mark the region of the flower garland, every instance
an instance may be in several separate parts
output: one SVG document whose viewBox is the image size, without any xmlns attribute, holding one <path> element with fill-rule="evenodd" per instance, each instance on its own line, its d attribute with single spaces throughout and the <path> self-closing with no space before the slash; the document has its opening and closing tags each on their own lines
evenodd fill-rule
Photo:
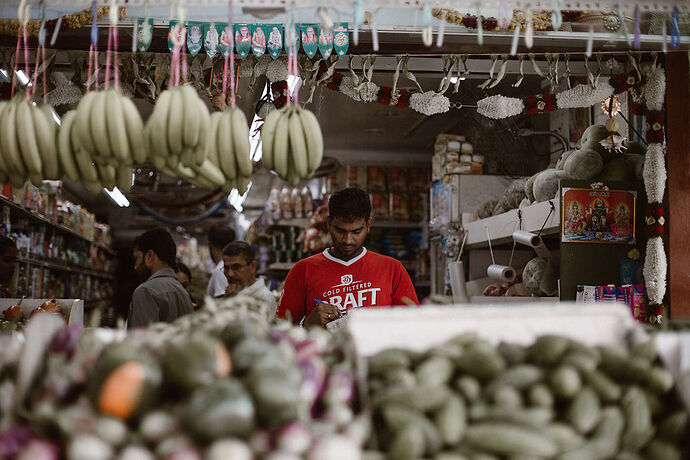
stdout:
<svg viewBox="0 0 690 460">
<path fill-rule="evenodd" d="M 71 29 L 75 29 L 92 24 L 92 8 L 88 8 L 69 15 L 62 16 L 62 23 Z M 22 28 L 20 22 L 16 19 L 0 19 L 0 35 L 5 35 L 16 36 Z M 27 32 L 29 36 L 38 37 L 40 30 L 41 20 L 30 20 L 27 24 Z M 109 15 L 109 7 L 97 7 L 97 20 L 101 20 L 105 16 Z M 53 31 L 57 23 L 57 19 L 47 20 L 45 24 L 46 31 L 49 35 Z M 118 10 L 119 16 L 118 21 L 127 17 L 127 11 L 125 7 L 120 7 Z"/>
<path fill-rule="evenodd" d="M 448 112 L 450 108 L 450 100 L 445 96 L 434 91 L 428 91 L 421 93 L 415 93 L 410 96 L 409 101 L 409 106 L 414 110 L 425 115 L 430 116 L 435 114 Z"/>
<path fill-rule="evenodd" d="M 593 88 L 589 85 L 585 84 L 580 84 L 571 89 L 560 92 L 556 96 L 556 100 L 558 108 L 574 108 L 587 107 L 596 105 L 614 93 L 614 89 L 608 81 L 604 81 Z"/>
<path fill-rule="evenodd" d="M 439 19 L 445 19 L 445 21 L 451 24 L 461 25 L 469 29 L 477 29 L 477 16 L 468 14 L 464 14 L 457 10 L 446 8 L 432 9 L 433 16 Z M 489 31 L 514 30 L 518 25 L 524 28 L 527 21 L 526 14 L 521 11 L 515 11 L 514 15 L 510 23 L 505 29 L 498 26 L 498 20 L 493 17 L 482 17 L 482 29 Z M 551 12 L 540 12 L 532 12 L 532 24 L 534 30 L 552 30 L 552 25 Z M 580 17 L 582 13 L 577 11 L 562 11 L 561 14 L 563 22 L 574 22 Z"/>
<path fill-rule="evenodd" d="M 478 101 L 477 106 L 477 112 L 489 118 L 496 119 L 508 118 L 519 114 L 523 112 L 525 108 L 525 105 L 522 99 L 502 96 L 503 95 L 494 95 Z"/>
</svg>

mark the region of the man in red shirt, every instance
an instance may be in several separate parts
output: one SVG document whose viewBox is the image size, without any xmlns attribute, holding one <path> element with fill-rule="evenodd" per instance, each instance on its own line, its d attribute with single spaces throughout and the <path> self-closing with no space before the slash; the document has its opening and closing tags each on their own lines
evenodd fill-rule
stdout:
<svg viewBox="0 0 690 460">
<path fill-rule="evenodd" d="M 332 195 L 328 203 L 329 211 L 327 222 L 333 246 L 321 253 L 299 261 L 290 271 L 287 277 L 277 313 L 279 317 L 286 318 L 289 314 L 293 322 L 307 326 L 320 325 L 324 326 L 354 308 L 395 306 L 418 302 L 414 287 L 408 273 L 400 262 L 392 258 L 368 251 L 363 245 L 371 226 L 371 205 L 368 195 L 362 190 L 355 188 L 347 188 Z"/>
</svg>

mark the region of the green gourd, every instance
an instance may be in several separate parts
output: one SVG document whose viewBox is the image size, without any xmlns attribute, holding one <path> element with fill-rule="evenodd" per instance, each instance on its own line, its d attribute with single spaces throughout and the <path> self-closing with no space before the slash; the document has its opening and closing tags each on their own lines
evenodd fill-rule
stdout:
<svg viewBox="0 0 690 460">
<path fill-rule="evenodd" d="M 567 177 L 566 172 L 564 171 L 553 169 L 547 169 L 538 174 L 534 182 L 533 191 L 535 200 L 541 202 L 550 200 L 556 197 L 559 187 L 559 181 Z"/>
<path fill-rule="evenodd" d="M 607 162 L 604 166 L 598 177 L 598 179 L 605 182 L 614 181 L 630 181 L 635 179 L 635 168 L 628 160 L 622 157 L 616 157 Z"/>
<path fill-rule="evenodd" d="M 603 168 L 604 162 L 601 155 L 594 149 L 584 147 L 569 156 L 564 165 L 564 171 L 568 178 L 579 180 L 588 180 L 597 176 Z"/>
</svg>

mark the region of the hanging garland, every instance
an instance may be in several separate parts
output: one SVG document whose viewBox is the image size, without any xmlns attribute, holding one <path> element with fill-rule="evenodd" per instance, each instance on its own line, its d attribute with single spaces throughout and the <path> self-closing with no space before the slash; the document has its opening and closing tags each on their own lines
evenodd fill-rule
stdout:
<svg viewBox="0 0 690 460">
<path fill-rule="evenodd" d="M 72 14 L 62 16 L 61 20 L 64 28 L 65 24 L 70 29 L 77 29 L 92 24 L 92 8 L 88 8 Z M 22 27 L 21 23 L 16 19 L 0 19 L 0 35 L 5 35 L 16 36 Z M 41 25 L 41 20 L 29 20 L 27 24 L 27 31 L 29 36 L 38 37 Z M 51 34 L 57 24 L 58 18 L 45 21 L 45 26 L 47 33 Z M 109 14 L 109 7 L 98 7 L 97 12 L 97 21 Z M 124 7 L 119 7 L 118 12 L 119 20 L 123 19 L 127 17 L 127 9 Z"/>
<path fill-rule="evenodd" d="M 441 19 L 449 23 L 463 26 L 469 29 L 477 29 L 477 15 L 464 14 L 457 10 L 445 8 L 439 9 L 433 9 L 432 13 L 436 18 Z M 503 31 L 507 30 L 512 31 L 519 25 L 524 29 L 527 19 L 525 13 L 521 11 L 515 11 L 510 23 L 507 27 L 503 28 L 498 26 L 498 20 L 493 17 L 482 17 L 482 26 L 483 30 L 492 31 Z M 551 12 L 536 11 L 532 13 L 532 24 L 534 30 L 552 30 L 552 23 Z M 571 22 L 575 21 L 580 17 L 582 13 L 577 11 L 561 11 L 562 22 Z"/>
</svg>

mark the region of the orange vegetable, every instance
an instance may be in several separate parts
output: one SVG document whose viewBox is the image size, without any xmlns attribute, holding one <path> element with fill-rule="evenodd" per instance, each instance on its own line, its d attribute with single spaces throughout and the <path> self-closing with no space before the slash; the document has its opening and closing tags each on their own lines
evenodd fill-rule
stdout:
<svg viewBox="0 0 690 460">
<path fill-rule="evenodd" d="M 111 415 L 121 419 L 126 420 L 137 410 L 145 382 L 146 372 L 144 365 L 138 361 L 128 361 L 115 368 L 106 379 L 102 385 L 98 400 L 98 407 L 101 413 Z"/>
</svg>

